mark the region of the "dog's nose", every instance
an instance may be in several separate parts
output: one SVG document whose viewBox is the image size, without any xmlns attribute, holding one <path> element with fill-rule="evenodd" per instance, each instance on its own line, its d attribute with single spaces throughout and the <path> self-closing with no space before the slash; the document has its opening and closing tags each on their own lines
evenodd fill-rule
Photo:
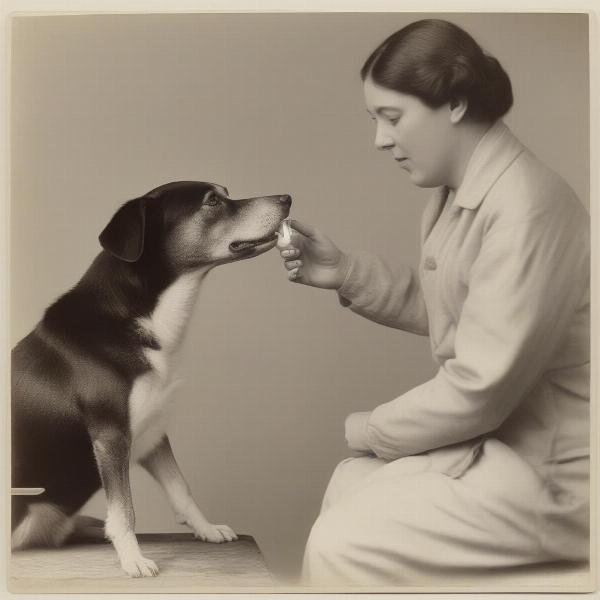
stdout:
<svg viewBox="0 0 600 600">
<path fill-rule="evenodd" d="M 292 202 L 291 196 L 286 194 L 284 195 L 279 196 L 279 201 L 286 206 L 290 206 Z"/>
</svg>

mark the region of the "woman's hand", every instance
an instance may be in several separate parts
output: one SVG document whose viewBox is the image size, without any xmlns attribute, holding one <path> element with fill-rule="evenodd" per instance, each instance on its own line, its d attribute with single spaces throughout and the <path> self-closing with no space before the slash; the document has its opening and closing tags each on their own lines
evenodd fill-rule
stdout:
<svg viewBox="0 0 600 600">
<path fill-rule="evenodd" d="M 369 446 L 367 432 L 367 424 L 372 411 L 364 411 L 352 413 L 346 418 L 345 425 L 345 436 L 347 444 L 350 450 L 361 453 L 371 453 L 373 452 Z"/>
<path fill-rule="evenodd" d="M 290 281 L 325 289 L 339 289 L 345 280 L 349 265 L 348 257 L 327 237 L 317 229 L 311 226 L 295 220 L 290 220 L 290 224 L 293 230 L 290 244 L 279 248 Z"/>
</svg>

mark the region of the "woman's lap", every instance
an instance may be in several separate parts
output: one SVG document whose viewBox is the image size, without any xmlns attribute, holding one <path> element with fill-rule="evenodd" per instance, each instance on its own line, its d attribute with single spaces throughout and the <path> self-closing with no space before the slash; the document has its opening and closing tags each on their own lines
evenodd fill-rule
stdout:
<svg viewBox="0 0 600 600">
<path fill-rule="evenodd" d="M 333 475 L 324 498 L 323 509 L 311 532 L 305 554 L 304 573 L 308 583 L 357 583 L 390 585 L 437 578 L 447 579 L 491 568 L 512 567 L 546 561 L 552 558 L 540 546 L 538 500 L 544 488 L 542 480 L 531 467 L 500 441 L 489 439 L 475 464 L 457 480 L 432 470 L 428 455 L 403 458 L 389 463 L 375 457 L 361 457 L 342 461 Z"/>
</svg>

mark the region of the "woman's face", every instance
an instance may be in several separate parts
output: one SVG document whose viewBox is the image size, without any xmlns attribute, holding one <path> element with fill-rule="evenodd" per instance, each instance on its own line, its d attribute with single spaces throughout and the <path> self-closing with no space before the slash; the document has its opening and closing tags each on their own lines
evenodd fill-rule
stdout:
<svg viewBox="0 0 600 600">
<path fill-rule="evenodd" d="M 417 97 L 405 94 L 379 86 L 368 77 L 364 82 L 364 91 L 367 110 L 376 123 L 375 145 L 378 149 L 390 151 L 394 159 L 399 162 L 400 167 L 407 171 L 412 182 L 419 187 L 429 188 L 444 185 L 450 185 L 453 180 L 454 160 L 458 143 L 455 127 L 451 120 L 451 112 L 448 104 L 432 110 Z"/>
</svg>

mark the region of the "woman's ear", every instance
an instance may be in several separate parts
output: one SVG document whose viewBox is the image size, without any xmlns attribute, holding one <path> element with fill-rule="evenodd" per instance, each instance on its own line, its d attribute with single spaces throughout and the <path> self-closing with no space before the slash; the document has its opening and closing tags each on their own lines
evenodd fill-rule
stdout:
<svg viewBox="0 0 600 600">
<path fill-rule="evenodd" d="M 467 111 L 468 107 L 468 103 L 466 98 L 455 98 L 450 101 L 449 105 L 450 113 L 450 119 L 452 124 L 458 124 L 464 117 Z"/>
<path fill-rule="evenodd" d="M 141 197 L 129 201 L 121 206 L 101 233 L 99 239 L 103 248 L 114 256 L 127 262 L 136 262 L 143 255 L 146 224 L 146 197 Z"/>
</svg>

